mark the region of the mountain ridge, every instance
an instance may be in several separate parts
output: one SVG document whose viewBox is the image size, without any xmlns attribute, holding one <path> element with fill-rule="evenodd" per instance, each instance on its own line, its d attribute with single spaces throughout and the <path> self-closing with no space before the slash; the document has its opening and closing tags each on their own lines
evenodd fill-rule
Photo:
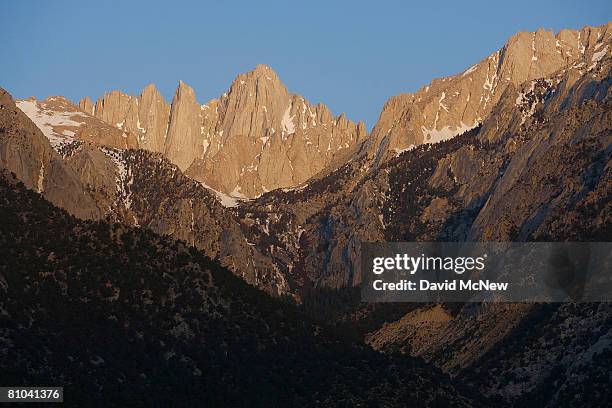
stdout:
<svg viewBox="0 0 612 408">
<path fill-rule="evenodd" d="M 609 52 L 612 22 L 598 27 L 586 26 L 580 30 L 561 30 L 557 33 L 540 29 L 534 32 L 520 32 L 510 37 L 503 47 L 459 74 L 435 79 L 412 94 L 399 94 L 387 100 L 370 135 L 362 122 L 358 124 L 347 120 L 344 113 L 334 118 L 324 104 L 311 105 L 299 95 L 291 94 L 269 66 L 261 64 L 251 71 L 239 74 L 224 94 L 200 106 L 191 87 L 180 80 L 171 104 L 166 101 L 152 83 L 147 85 L 138 97 L 115 91 L 102 95 L 94 104 L 87 96 L 79 102 L 80 109 L 123 133 L 123 138 L 110 141 L 112 147 L 135 147 L 162 153 L 190 177 L 200 182 L 232 206 L 237 200 L 252 199 L 272 190 L 299 187 L 313 177 L 333 171 L 352 158 L 366 154 L 375 164 L 423 143 L 433 143 L 445 140 L 481 124 L 489 114 L 508 86 L 517 86 L 530 80 L 542 78 L 559 69 L 585 64 L 589 69 Z"/>
<path fill-rule="evenodd" d="M 311 105 L 301 96 L 290 93 L 270 67 L 260 64 L 254 70 L 238 75 L 228 90 L 218 98 L 199 106 L 192 88 L 180 80 L 172 103 L 168 104 L 153 85 L 148 85 L 138 98 L 114 90 L 99 98 L 94 105 L 88 97 L 78 102 L 81 109 L 113 125 L 138 135 L 139 147 L 163 153 L 184 172 L 213 189 L 238 198 L 251 198 L 273 189 L 295 187 L 331 164 L 343 149 L 349 149 L 367 136 L 364 123 L 354 124 L 343 113 L 335 118 L 324 104 Z M 153 99 L 155 104 L 142 104 L 138 101 Z"/>
<path fill-rule="evenodd" d="M 422 143 L 442 141 L 464 132 L 483 122 L 508 85 L 518 86 L 528 81 L 545 77 L 560 69 L 568 67 L 583 60 L 588 67 L 597 59 L 609 52 L 612 34 L 612 22 L 596 27 L 586 26 L 580 30 L 561 29 L 557 34 L 540 28 L 534 32 L 519 32 L 510 37 L 504 46 L 459 74 L 434 79 L 431 83 L 420 88 L 414 93 L 405 93 L 391 97 L 386 103 L 365 147 L 367 155 L 378 160 L 383 157 L 388 157 Z"/>
</svg>

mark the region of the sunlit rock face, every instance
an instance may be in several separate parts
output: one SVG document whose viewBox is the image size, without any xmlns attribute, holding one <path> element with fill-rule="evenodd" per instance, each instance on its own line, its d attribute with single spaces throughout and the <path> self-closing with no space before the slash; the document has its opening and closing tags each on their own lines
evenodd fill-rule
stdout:
<svg viewBox="0 0 612 408">
<path fill-rule="evenodd" d="M 388 99 L 378 121 L 373 130 L 368 147 L 370 157 L 389 157 L 419 144 L 443 141 L 462 133 L 484 122 L 509 86 L 517 87 L 524 83 L 549 76 L 558 70 L 582 64 L 584 71 L 603 58 L 610 48 L 612 23 L 598 27 L 586 27 L 581 30 L 562 30 L 557 34 L 541 29 L 535 32 L 520 32 L 510 38 L 501 49 L 457 75 L 436 79 L 413 94 L 401 94 Z"/>
<path fill-rule="evenodd" d="M 355 124 L 343 114 L 335 118 L 324 104 L 312 105 L 301 96 L 290 93 L 271 68 L 260 64 L 254 70 L 240 75 L 234 81 L 227 92 L 203 105 L 198 105 L 194 90 L 181 81 L 171 104 L 166 103 L 153 85 L 147 86 L 139 97 L 124 94 L 118 91 L 107 93 L 94 104 L 87 97 L 80 102 L 81 109 L 105 122 L 136 136 L 140 148 L 162 153 L 188 175 L 215 190 L 235 198 L 252 198 L 274 189 L 295 187 L 316 174 L 346 158 L 367 135 L 364 123 Z"/>
</svg>

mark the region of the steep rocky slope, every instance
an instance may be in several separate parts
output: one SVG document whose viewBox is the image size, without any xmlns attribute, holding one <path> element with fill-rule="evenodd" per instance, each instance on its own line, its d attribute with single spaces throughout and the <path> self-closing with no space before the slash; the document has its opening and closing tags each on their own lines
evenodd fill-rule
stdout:
<svg viewBox="0 0 612 408">
<path fill-rule="evenodd" d="M 543 305 L 513 304 L 472 304 L 453 312 L 453 305 L 421 306 L 407 313 L 400 320 L 384 323 L 382 327 L 366 335 L 365 340 L 376 349 L 402 352 L 415 356 L 420 356 L 476 386 L 485 395 L 516 406 L 604 406 L 609 385 L 609 363 L 612 356 L 612 310 L 607 303 L 595 304 L 551 304 Z"/>
<path fill-rule="evenodd" d="M 417 401 L 420 406 L 472 406 L 478 404 L 447 377 L 416 359 L 397 356 L 392 359 L 329 333 L 326 328 L 312 324 L 292 307 L 273 300 L 244 283 L 185 243 L 158 236 L 146 230 L 101 222 L 83 222 L 52 206 L 2 170 L 0 177 L 0 241 L 3 252 L 0 267 L 0 382 L 17 386 L 62 384 L 68 406 L 100 405 L 140 405 L 273 406 L 371 406 L 402 407 Z"/>
<path fill-rule="evenodd" d="M 138 98 L 115 91 L 105 94 L 94 105 L 88 97 L 79 102 L 81 109 L 110 124 L 137 136 L 139 147 L 162 153 L 191 177 L 218 191 L 240 198 L 251 198 L 270 190 L 296 186 L 351 153 L 368 134 L 363 123 L 355 124 L 342 115 L 335 118 L 324 104 L 311 105 L 301 96 L 290 93 L 270 67 L 261 64 L 252 71 L 238 76 L 227 91 L 218 99 L 214 99 L 203 105 L 197 103 L 194 90 L 181 81 L 171 104 L 166 103 L 153 85 L 146 87 Z"/>
<path fill-rule="evenodd" d="M 183 240 L 195 246 L 252 284 L 278 295 L 289 292 L 283 275 L 276 271 L 270 260 L 260 254 L 258 247 L 247 241 L 231 209 L 224 207 L 210 191 L 199 183 L 183 175 L 178 167 L 159 154 L 155 154 L 142 150 L 122 150 L 98 147 L 82 143 L 74 143 L 64 159 L 74 167 L 82 180 L 88 180 L 87 187 L 96 192 L 97 200 L 107 208 L 106 217 L 126 225 L 134 225 L 150 229 L 157 233 Z"/>
<path fill-rule="evenodd" d="M 436 79 L 413 94 L 402 94 L 393 97 L 386 102 L 366 149 L 370 157 L 388 157 L 420 143 L 433 143 L 450 138 L 483 123 L 509 86 L 517 87 L 526 82 L 548 77 L 558 70 L 573 66 L 587 70 L 592 69 L 592 65 L 609 53 L 612 46 L 612 23 L 598 27 L 586 27 L 581 30 L 561 30 L 558 34 L 541 29 L 535 32 L 521 32 L 511 37 L 502 48 L 458 75 Z"/>
</svg>

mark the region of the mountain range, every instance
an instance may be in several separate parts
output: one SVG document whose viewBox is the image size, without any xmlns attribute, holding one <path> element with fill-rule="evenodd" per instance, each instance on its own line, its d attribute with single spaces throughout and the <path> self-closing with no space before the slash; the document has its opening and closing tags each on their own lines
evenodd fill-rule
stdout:
<svg viewBox="0 0 612 408">
<path fill-rule="evenodd" d="M 118 91 L 107 93 L 93 104 L 89 98 L 82 99 L 78 106 L 85 112 L 134 136 L 139 148 L 161 153 L 190 177 L 216 190 L 236 198 L 253 198 L 267 191 L 299 185 L 343 157 L 367 136 L 364 123 L 356 124 L 346 119 L 345 115 L 334 117 L 324 104 L 311 105 L 301 96 L 290 93 L 270 67 L 260 64 L 252 71 L 238 76 L 227 91 L 219 98 L 200 105 L 192 88 L 180 81 L 171 104 L 167 103 L 153 85 L 147 86 L 139 96 L 126 95 Z"/>
<path fill-rule="evenodd" d="M 159 341 L 180 346 L 154 351 L 179 356 L 174 379 L 192 379 L 192 374 L 228 350 L 200 356 L 196 344 L 211 342 L 210 320 L 240 341 L 254 337 L 261 340 L 228 346 L 238 359 L 247 347 L 264 350 L 256 364 L 266 364 L 270 356 L 304 341 L 311 353 L 289 356 L 307 367 L 297 377 L 320 375 L 329 366 L 309 367 L 305 362 L 329 347 L 354 351 L 335 367 L 343 373 L 333 387 L 315 392 L 332 407 L 340 394 L 365 405 L 373 393 L 342 388 L 362 376 L 341 376 L 373 364 L 393 371 L 400 384 L 408 384 L 402 364 L 418 364 L 423 371 L 418 393 L 431 393 L 437 380 L 446 384 L 427 404 L 543 406 L 604 405 L 612 353 L 612 310 L 605 304 L 391 304 L 363 304 L 359 300 L 361 242 L 378 241 L 610 241 L 612 227 L 612 74 L 612 24 L 575 30 L 523 32 L 512 36 L 503 47 L 457 75 L 436 79 L 414 93 L 394 96 L 387 101 L 372 131 L 288 91 L 271 68 L 263 65 L 237 77 L 224 95 L 200 105 L 192 88 L 181 81 L 170 104 L 152 84 L 136 96 L 112 90 L 93 101 L 86 97 L 76 104 L 60 96 L 14 101 L 4 89 L 0 93 L 0 164 L 3 169 L 3 213 L 13 223 L 3 229 L 5 241 L 22 245 L 9 248 L 15 260 L 24 248 L 36 248 L 44 262 L 36 269 L 4 264 L 0 272 L 0 288 L 9 297 L 1 306 L 6 323 L 22 319 L 49 323 L 47 312 L 56 296 L 68 311 L 93 296 L 92 314 L 106 315 L 108 304 L 134 303 L 111 324 L 146 321 L 148 325 L 117 333 L 117 344 Z M 19 358 L 29 369 L 26 377 L 13 365 L 10 378 L 34 378 L 36 372 L 57 380 L 68 374 L 40 357 L 29 357 L 20 347 Z M 119 261 L 118 271 L 137 270 L 140 281 L 133 283 L 94 267 L 98 255 L 110 247 Z M 0 346 L 7 353 L 20 346 L 18 336 L 32 343 L 48 335 L 45 331 L 22 332 L 18 324 Z M 44 245 L 31 239 L 54 228 L 70 250 L 60 260 L 48 234 Z M 217 304 L 202 312 L 202 298 L 220 297 L 223 304 L 242 303 L 237 314 L 226 308 L 210 317 Z M 30 305 L 21 298 L 34 286 L 43 288 L 48 279 L 45 271 L 52 271 L 53 295 L 35 293 Z M 242 376 L 220 364 L 209 378 L 225 375 L 252 391 Z M 294 384 L 289 393 L 303 404 L 315 385 Z M 66 272 L 83 268 L 99 287 L 89 288 Z M 260 328 L 277 322 L 274 312 L 291 314 L 274 334 Z M 200 279 L 227 282 L 236 294 L 197 283 Z M 226 270 L 279 299 L 273 300 L 226 274 Z M 97 349 L 83 358 L 107 361 L 114 357 Z M 399 393 L 386 406 L 404 406 L 411 395 Z M 172 336 L 171 343 L 151 324 L 158 319 Z M 144 299 L 153 284 L 163 286 L 154 300 Z M 140 247 L 151 248 L 151 258 L 133 257 Z M 111 375 L 133 379 L 118 369 L 124 362 L 117 361 Z M 166 287 L 165 272 L 182 281 Z M 146 365 L 153 372 L 174 358 Z M 136 290 L 144 294 L 136 300 L 122 297 Z M 167 303 L 166 290 L 181 301 Z M 317 332 L 334 339 L 319 342 Z M 284 330 L 309 338 L 296 340 Z M 244 328 L 233 334 L 232 321 Z M 337 331 L 352 338 L 336 340 Z M 185 314 L 196 315 L 183 326 Z M 356 358 L 366 364 L 351 367 Z M 78 294 L 65 294 L 73 286 Z"/>
</svg>

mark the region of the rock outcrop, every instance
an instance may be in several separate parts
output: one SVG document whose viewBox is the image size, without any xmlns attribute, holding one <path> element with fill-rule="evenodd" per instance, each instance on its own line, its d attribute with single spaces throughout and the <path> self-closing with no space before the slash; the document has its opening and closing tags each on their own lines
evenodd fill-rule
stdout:
<svg viewBox="0 0 612 408">
<path fill-rule="evenodd" d="M 180 81 L 172 102 L 165 145 L 165 156 L 179 167 L 183 172 L 191 165 L 195 158 L 200 157 L 203 153 L 203 148 L 205 143 L 201 133 L 201 125 L 202 121 L 200 105 L 196 102 L 195 91 L 184 83 Z"/>
<path fill-rule="evenodd" d="M 219 100 L 203 107 L 208 119 L 210 144 L 203 158 L 195 162 L 187 174 L 218 190 L 248 197 L 253 197 L 267 191 L 281 187 L 288 188 L 301 184 L 325 168 L 341 153 L 352 151 L 356 144 L 365 138 L 367 132 L 363 124 L 355 124 L 342 115 L 335 118 L 324 104 L 311 105 L 301 96 L 289 93 L 274 71 L 267 66 L 259 65 L 255 70 L 238 76 L 228 91 Z"/>
</svg>

